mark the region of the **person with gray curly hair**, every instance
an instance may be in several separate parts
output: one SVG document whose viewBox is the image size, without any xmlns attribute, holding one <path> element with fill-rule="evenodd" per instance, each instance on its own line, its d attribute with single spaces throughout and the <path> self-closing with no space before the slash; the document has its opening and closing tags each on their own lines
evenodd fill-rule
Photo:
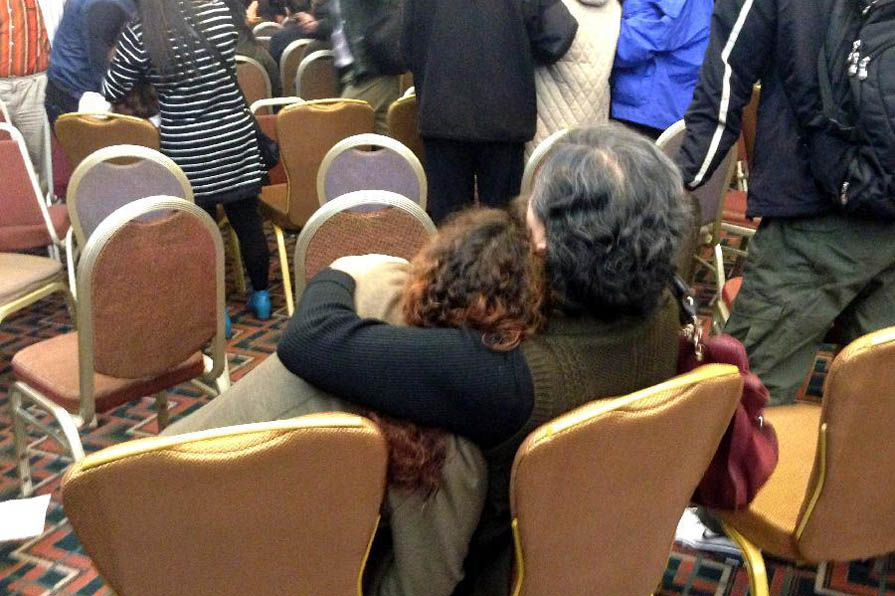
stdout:
<svg viewBox="0 0 895 596">
<path fill-rule="evenodd" d="M 468 439 L 481 449 L 487 462 L 487 499 L 459 576 L 465 575 L 453 594 L 505 594 L 510 581 L 512 560 L 509 495 L 510 473 L 515 452 L 528 434 L 540 425 L 587 402 L 604 397 L 623 395 L 661 382 L 676 375 L 679 325 L 677 304 L 667 290 L 673 274 L 676 247 L 689 222 L 676 166 L 647 139 L 616 125 L 573 131 L 552 149 L 537 177 L 534 192 L 527 206 L 528 249 L 544 263 L 545 311 L 550 318 L 546 328 L 506 350 L 489 349 L 486 335 L 466 325 L 449 328 L 396 326 L 358 315 L 351 267 L 342 259 L 311 279 L 277 349 L 277 356 L 293 380 L 275 387 L 251 386 L 249 399 L 239 383 L 193 415 L 168 428 L 170 433 L 295 416 L 302 392 L 281 389 L 306 383 L 357 406 L 426 427 L 440 428 Z M 489 265 L 499 274 L 512 269 L 511 264 L 498 261 Z M 449 267 L 444 276 L 464 276 L 469 272 Z M 486 245 L 476 262 L 479 266 L 490 257 Z M 477 505 L 456 501 L 458 509 Z M 426 556 L 421 552 L 407 550 L 409 556 Z"/>
</svg>

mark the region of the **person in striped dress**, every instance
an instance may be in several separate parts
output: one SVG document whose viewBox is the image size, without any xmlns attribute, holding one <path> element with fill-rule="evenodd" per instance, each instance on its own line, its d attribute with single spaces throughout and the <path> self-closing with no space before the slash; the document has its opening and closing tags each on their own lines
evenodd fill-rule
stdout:
<svg viewBox="0 0 895 596">
<path fill-rule="evenodd" d="M 245 14 L 240 0 L 140 0 L 138 4 L 138 16 L 124 30 L 102 87 L 103 93 L 110 102 L 120 101 L 139 81 L 148 81 L 157 91 L 161 116 L 160 149 L 183 169 L 192 186 L 197 203 L 213 216 L 217 205 L 222 205 L 236 233 L 253 288 L 248 305 L 259 319 L 269 319 L 271 309 L 268 291 L 269 252 L 258 209 L 258 200 L 264 172 L 252 122 L 240 90 L 228 72 L 235 72 L 234 58 L 238 35 L 237 23 Z"/>
</svg>

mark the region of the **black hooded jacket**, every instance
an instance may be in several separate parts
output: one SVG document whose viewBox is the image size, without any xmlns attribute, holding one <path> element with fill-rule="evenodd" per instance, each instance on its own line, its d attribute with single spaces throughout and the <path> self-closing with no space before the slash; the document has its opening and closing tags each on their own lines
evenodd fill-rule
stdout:
<svg viewBox="0 0 895 596">
<path fill-rule="evenodd" d="M 419 109 L 420 130 L 423 137 L 480 142 L 526 142 L 534 136 L 536 125 L 536 105 L 534 75 L 534 62 L 552 63 L 562 57 L 573 41 L 578 25 L 560 0 L 404 0 L 402 50 L 405 60 L 413 74 Z"/>
<path fill-rule="evenodd" d="M 833 210 L 835 197 L 821 190 L 811 173 L 807 133 L 800 123 L 810 121 L 821 109 L 817 70 L 818 55 L 824 41 L 832 2 L 827 0 L 718 0 L 713 11 L 710 41 L 693 100 L 685 116 L 687 133 L 677 159 L 688 187 L 694 188 L 706 181 L 739 136 L 743 108 L 750 100 L 753 84 L 760 80 L 762 85 L 755 142 L 757 149 L 752 163 L 747 212 L 749 216 L 788 217 L 819 215 Z"/>
</svg>

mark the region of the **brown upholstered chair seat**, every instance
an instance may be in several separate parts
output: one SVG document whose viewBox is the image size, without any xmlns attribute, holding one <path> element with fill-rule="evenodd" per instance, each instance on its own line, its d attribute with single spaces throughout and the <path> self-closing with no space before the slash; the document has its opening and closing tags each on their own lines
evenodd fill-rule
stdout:
<svg viewBox="0 0 895 596">
<path fill-rule="evenodd" d="M 62 264 L 57 260 L 44 257 L 13 253 L 0 253 L 0 303 L 7 303 L 40 288 L 57 277 L 63 278 Z"/>
<path fill-rule="evenodd" d="M 0 250 L 9 251 L 23 250 L 53 244 L 44 222 L 27 225 L 0 226 Z M 63 239 L 70 225 L 68 212 L 65 204 L 48 206 L 48 210 L 51 222 L 58 238 Z"/>
<path fill-rule="evenodd" d="M 759 548 L 771 554 L 793 560 L 803 560 L 795 541 L 796 528 L 811 472 L 811 467 L 817 448 L 821 407 L 807 404 L 796 404 L 766 409 L 765 417 L 775 428 L 779 442 L 779 461 L 776 469 L 748 509 L 738 512 L 720 512 L 721 516 L 750 538 Z"/>
<path fill-rule="evenodd" d="M 17 379 L 26 383 L 72 413 L 78 413 L 80 405 L 78 338 L 77 332 L 71 332 L 32 345 L 18 352 L 12 360 L 13 373 Z M 201 375 L 205 366 L 201 352 L 197 352 L 189 358 L 160 376 L 135 379 L 118 378 L 96 373 L 94 377 L 96 405 L 96 411 L 106 411 L 129 401 L 158 392 Z"/>
</svg>

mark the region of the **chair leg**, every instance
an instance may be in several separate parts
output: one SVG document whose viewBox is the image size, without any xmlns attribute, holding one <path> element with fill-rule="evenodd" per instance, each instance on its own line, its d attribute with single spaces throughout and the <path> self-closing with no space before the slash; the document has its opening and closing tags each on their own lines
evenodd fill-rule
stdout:
<svg viewBox="0 0 895 596">
<path fill-rule="evenodd" d="M 231 247 L 231 252 L 234 263 L 233 268 L 235 276 L 235 285 L 238 292 L 244 295 L 247 291 L 247 287 L 245 275 L 238 238 L 233 227 L 228 224 L 228 231 Z"/>
<path fill-rule="evenodd" d="M 219 395 L 230 388 L 231 382 L 229 368 L 229 363 L 225 356 L 224 361 L 224 367 L 222 373 L 214 381 L 214 387 L 218 395 Z"/>
<path fill-rule="evenodd" d="M 730 526 L 722 522 L 723 529 L 730 538 L 735 541 L 743 554 L 743 558 L 750 581 L 750 592 L 752 596 L 769 596 L 769 588 L 767 575 L 765 566 L 761 551 L 741 534 Z"/>
<path fill-rule="evenodd" d="M 72 296 L 76 298 L 77 294 L 75 266 L 75 261 L 77 256 L 73 238 L 73 232 L 70 227 L 65 237 L 66 255 L 66 262 L 69 284 L 69 288 Z"/>
<path fill-rule="evenodd" d="M 291 275 L 290 274 L 284 232 L 278 225 L 273 225 L 277 241 L 280 263 L 288 316 L 292 316 L 294 312 L 294 302 Z"/>
<path fill-rule="evenodd" d="M 155 401 L 157 412 L 158 431 L 161 432 L 167 427 L 169 421 L 168 406 L 167 391 L 161 390 L 155 396 Z"/>
<path fill-rule="evenodd" d="M 13 431 L 14 446 L 21 493 L 23 497 L 29 497 L 33 491 L 33 487 L 27 450 L 27 437 L 25 425 L 25 421 L 19 416 L 19 411 L 22 407 L 22 403 L 21 394 L 14 384 L 9 391 L 9 402 Z"/>
</svg>

